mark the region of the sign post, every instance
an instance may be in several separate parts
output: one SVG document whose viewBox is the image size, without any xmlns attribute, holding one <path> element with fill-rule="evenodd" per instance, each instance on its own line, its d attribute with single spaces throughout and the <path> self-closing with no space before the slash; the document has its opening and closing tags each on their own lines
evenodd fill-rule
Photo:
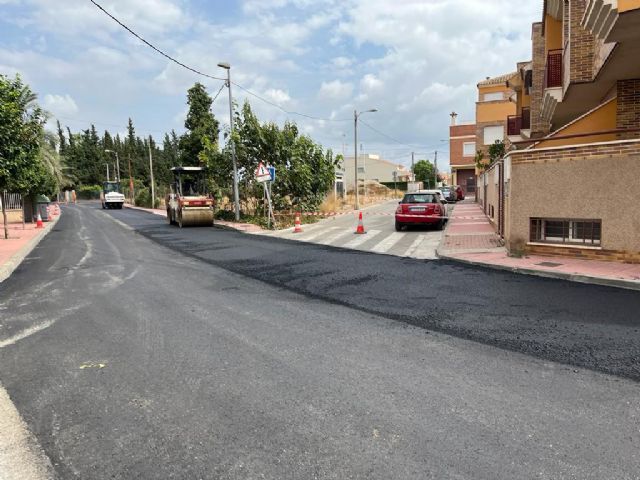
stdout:
<svg viewBox="0 0 640 480">
<path fill-rule="evenodd" d="M 273 211 L 271 199 L 271 194 L 270 183 L 275 180 L 275 167 L 265 167 L 261 161 L 255 171 L 255 177 L 258 182 L 263 184 L 264 192 L 267 199 L 268 205 L 268 228 L 270 228 L 272 220 L 275 225 L 275 217 Z"/>
</svg>

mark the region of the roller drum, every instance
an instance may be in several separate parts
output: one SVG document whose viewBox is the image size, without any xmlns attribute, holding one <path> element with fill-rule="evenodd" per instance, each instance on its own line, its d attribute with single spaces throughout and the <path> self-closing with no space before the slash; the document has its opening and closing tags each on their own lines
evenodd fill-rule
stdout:
<svg viewBox="0 0 640 480">
<path fill-rule="evenodd" d="M 195 208 L 191 209 L 187 208 L 183 208 L 180 213 L 179 222 L 180 227 L 193 226 L 213 226 L 214 214 L 213 209 L 207 208 Z"/>
</svg>

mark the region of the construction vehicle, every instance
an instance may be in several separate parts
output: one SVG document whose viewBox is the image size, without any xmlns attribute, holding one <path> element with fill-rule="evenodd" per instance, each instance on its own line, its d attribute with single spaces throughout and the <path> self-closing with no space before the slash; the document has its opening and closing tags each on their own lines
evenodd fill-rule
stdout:
<svg viewBox="0 0 640 480">
<path fill-rule="evenodd" d="M 188 226 L 212 226 L 214 219 L 214 200 L 212 196 L 206 193 L 206 184 L 203 167 L 175 167 L 171 169 L 174 175 L 174 181 L 171 185 L 170 191 L 166 197 L 167 219 L 170 225 L 177 224 L 180 228 Z"/>
<path fill-rule="evenodd" d="M 100 196 L 101 201 L 103 209 L 122 209 L 125 200 L 125 196 L 121 193 L 120 188 L 120 183 L 115 181 L 107 181 L 103 183 L 103 187 Z"/>
</svg>

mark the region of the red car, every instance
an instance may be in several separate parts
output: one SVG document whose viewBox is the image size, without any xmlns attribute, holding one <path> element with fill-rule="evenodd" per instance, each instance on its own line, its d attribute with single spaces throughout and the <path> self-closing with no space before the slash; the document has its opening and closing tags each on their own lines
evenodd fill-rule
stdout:
<svg viewBox="0 0 640 480">
<path fill-rule="evenodd" d="M 437 193 L 407 193 L 397 207 L 395 215 L 395 227 L 396 231 L 400 231 L 404 226 L 415 225 L 434 225 L 437 229 L 442 229 L 445 223 L 446 213 L 445 200 L 440 197 Z"/>
<path fill-rule="evenodd" d="M 456 193 L 456 201 L 464 200 L 465 198 L 463 189 L 458 185 L 452 187 Z"/>
</svg>

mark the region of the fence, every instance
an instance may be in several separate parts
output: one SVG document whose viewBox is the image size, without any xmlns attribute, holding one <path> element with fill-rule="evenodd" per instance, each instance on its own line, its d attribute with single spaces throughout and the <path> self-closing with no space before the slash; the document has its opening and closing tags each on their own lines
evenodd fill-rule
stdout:
<svg viewBox="0 0 640 480">
<path fill-rule="evenodd" d="M 3 198 L 6 203 L 5 207 L 7 211 L 21 211 L 23 207 L 22 195 L 18 193 L 4 193 L 4 195 L 0 195 L 0 207 L 2 204 Z"/>
</svg>

